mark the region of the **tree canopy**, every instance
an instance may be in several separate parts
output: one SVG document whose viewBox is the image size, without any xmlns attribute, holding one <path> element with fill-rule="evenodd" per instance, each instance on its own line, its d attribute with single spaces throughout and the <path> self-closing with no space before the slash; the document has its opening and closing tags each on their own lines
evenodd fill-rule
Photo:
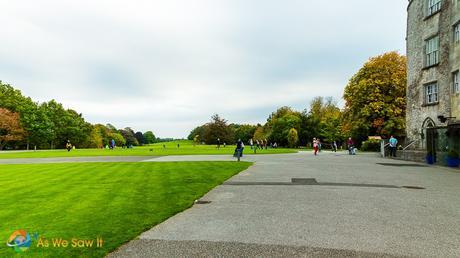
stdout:
<svg viewBox="0 0 460 258">
<path fill-rule="evenodd" d="M 11 85 L 5 84 L 0 81 L 0 108 L 2 111 L 2 124 L 7 125 L 12 128 L 18 128 L 10 132 L 17 132 L 21 131 L 21 134 L 17 133 L 10 134 L 2 136 L 5 139 L 11 139 L 7 141 L 3 140 L 1 148 L 7 145 L 12 148 L 29 148 L 30 145 L 40 148 L 64 148 L 67 141 L 80 148 L 90 147 L 99 148 L 107 145 L 112 138 L 120 145 L 128 143 L 134 145 L 138 145 L 139 141 L 130 127 L 119 130 L 110 124 L 106 126 L 99 124 L 93 125 L 85 121 L 82 114 L 74 110 L 64 108 L 62 104 L 54 100 L 42 103 L 34 102 L 31 98 L 23 96 L 21 91 L 14 89 Z M 4 134 L 7 129 L 0 129 Z M 17 116 L 18 122 L 15 121 Z"/>
<path fill-rule="evenodd" d="M 211 118 L 210 122 L 206 124 L 204 132 L 204 139 L 205 143 L 209 144 L 226 143 L 234 143 L 234 133 L 232 129 L 227 123 L 227 120 L 221 118 L 218 114 L 214 114 Z"/>
<path fill-rule="evenodd" d="M 21 140 L 24 136 L 24 132 L 20 124 L 19 115 L 8 110 L 0 107 L 0 150 L 2 150 L 6 143 Z"/>
<path fill-rule="evenodd" d="M 359 139 L 365 139 L 369 135 L 380 135 L 387 136 L 391 134 L 399 136 L 404 135 L 405 127 L 406 91 L 406 57 L 401 55 L 396 52 L 390 52 L 385 54 L 372 58 L 351 78 L 345 89 L 344 98 L 346 102 L 343 114 L 342 127 L 344 134 L 352 136 Z"/>
<path fill-rule="evenodd" d="M 406 88 L 406 58 L 396 52 L 391 52 L 371 58 L 350 80 L 344 91 L 345 108 L 341 109 L 332 97 L 314 97 L 306 109 L 299 111 L 287 106 L 280 107 L 269 115 L 265 124 L 249 125 L 230 124 L 231 131 L 227 130 L 226 121 L 217 123 L 221 127 L 211 127 L 207 124 L 196 127 L 189 135 L 190 141 L 197 138 L 210 144 L 208 136 L 215 133 L 212 138 L 216 139 L 218 135 L 229 135 L 233 134 L 235 138 L 240 138 L 247 143 L 249 139 L 258 140 L 267 140 L 272 143 L 276 143 L 280 146 L 294 146 L 298 145 L 305 146 L 311 144 L 312 138 L 318 138 L 322 141 L 328 143 L 335 141 L 342 142 L 349 137 L 353 137 L 358 147 L 362 141 L 367 140 L 368 136 L 388 136 L 392 134 L 398 136 L 404 135 L 405 128 Z"/>
<path fill-rule="evenodd" d="M 146 132 L 145 132 L 143 136 L 144 138 L 145 144 L 151 144 L 156 142 L 156 138 L 152 131 L 148 131 Z"/>
</svg>

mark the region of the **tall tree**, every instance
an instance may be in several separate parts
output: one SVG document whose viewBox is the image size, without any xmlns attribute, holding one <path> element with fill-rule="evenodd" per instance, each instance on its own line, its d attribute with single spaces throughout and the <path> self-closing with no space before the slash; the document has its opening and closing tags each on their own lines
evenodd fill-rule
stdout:
<svg viewBox="0 0 460 258">
<path fill-rule="evenodd" d="M 295 128 L 291 128 L 289 131 L 287 138 L 288 138 L 288 143 L 289 147 L 294 148 L 292 147 L 297 147 L 298 139 L 298 133 L 296 129 Z"/>
<path fill-rule="evenodd" d="M 41 146 L 50 141 L 52 137 L 51 133 L 52 129 L 52 124 L 41 107 L 31 99 L 22 95 L 21 91 L 14 89 L 10 84 L 5 84 L 0 81 L 0 107 L 6 108 L 13 112 L 19 113 L 21 125 L 25 132 L 25 144 L 28 150 L 29 144 Z"/>
<path fill-rule="evenodd" d="M 156 138 L 152 131 L 148 131 L 146 132 L 145 132 L 143 136 L 144 136 L 145 144 L 151 144 L 156 142 Z"/>
<path fill-rule="evenodd" d="M 42 104 L 45 111 L 48 117 L 53 125 L 51 135 L 52 135 L 51 148 L 64 148 L 67 140 L 71 141 L 72 144 L 78 147 L 86 147 L 89 143 L 89 137 L 92 129 L 90 124 L 89 124 L 83 119 L 82 115 L 73 110 L 69 109 L 66 110 L 62 105 L 54 100 L 50 101 Z"/>
<path fill-rule="evenodd" d="M 233 141 L 234 137 L 233 131 L 228 125 L 226 120 L 222 118 L 217 114 L 216 114 L 211 117 L 211 122 L 207 123 L 206 129 L 204 133 L 204 141 L 208 144 L 217 144 L 220 139 L 220 143 L 230 143 Z"/>
<path fill-rule="evenodd" d="M 337 106 L 336 101 L 331 97 L 324 98 L 322 97 L 317 97 L 313 99 L 310 105 L 310 110 L 309 114 L 312 121 L 316 121 L 317 123 L 316 137 L 318 137 L 324 141 L 329 142 L 341 139 L 341 110 Z"/>
<path fill-rule="evenodd" d="M 95 148 L 102 148 L 104 145 L 104 139 L 100 129 L 96 126 L 92 126 L 92 129 L 89 138 L 89 143 L 88 147 Z"/>
<path fill-rule="evenodd" d="M 289 145 L 288 140 L 288 136 L 289 132 L 293 127 L 297 132 L 300 128 L 301 122 L 301 113 L 293 110 L 289 107 L 280 107 L 277 111 L 272 113 L 267 120 L 265 127 L 265 131 L 268 132 L 268 137 L 271 142 L 277 142 L 277 144 L 281 146 L 285 146 Z"/>
<path fill-rule="evenodd" d="M 120 129 L 119 132 L 122 135 L 126 142 L 126 145 L 132 145 L 136 146 L 139 145 L 138 140 L 136 139 L 134 131 L 131 128 L 127 127 L 124 129 Z"/>
<path fill-rule="evenodd" d="M 188 140 L 195 140 L 195 138 L 198 134 L 198 140 L 199 142 L 203 142 L 204 141 L 204 137 L 207 125 L 202 125 L 193 129 L 188 136 Z"/>
<path fill-rule="evenodd" d="M 134 135 L 137 140 L 140 146 L 141 145 L 145 144 L 145 141 L 143 133 L 139 131 L 140 132 L 136 132 Z"/>
<path fill-rule="evenodd" d="M 266 140 L 264 139 L 268 138 L 268 134 L 265 129 L 263 125 L 258 124 L 254 133 L 253 138 L 255 140 Z"/>
<path fill-rule="evenodd" d="M 314 137 L 318 137 L 320 134 L 320 118 L 313 115 L 311 115 L 311 113 L 306 110 L 304 110 L 301 114 L 300 119 L 301 117 L 300 128 L 298 131 L 299 139 L 299 143 L 301 146 L 305 146 L 309 145 Z"/>
<path fill-rule="evenodd" d="M 405 128 L 406 88 L 406 57 L 401 55 L 396 52 L 390 52 L 379 56 L 371 58 L 350 80 L 345 89 L 344 96 L 346 103 L 342 121 L 344 133 L 354 137 L 358 140 L 365 140 L 368 135 L 403 135 Z"/>
<path fill-rule="evenodd" d="M 122 146 L 127 144 L 126 140 L 121 133 L 117 132 L 109 132 L 108 135 L 108 139 L 116 141 L 115 142 L 116 146 Z"/>
<path fill-rule="evenodd" d="M 249 143 L 249 139 L 253 138 L 253 136 L 255 132 L 257 127 L 253 125 L 245 124 L 242 125 L 238 124 L 231 124 L 230 127 L 233 128 L 234 134 L 234 142 L 237 142 L 239 138 L 240 139 L 245 143 Z"/>
<path fill-rule="evenodd" d="M 4 108 L 0 108 L 0 150 L 2 150 L 4 146 L 8 143 L 13 141 L 17 141 L 22 139 L 24 135 L 24 131 L 20 124 L 20 119 L 19 114 L 10 111 Z"/>
</svg>

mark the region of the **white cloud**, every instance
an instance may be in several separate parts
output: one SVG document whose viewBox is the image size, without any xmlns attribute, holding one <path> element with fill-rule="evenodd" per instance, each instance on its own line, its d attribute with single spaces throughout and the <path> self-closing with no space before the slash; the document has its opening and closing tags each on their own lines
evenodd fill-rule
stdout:
<svg viewBox="0 0 460 258">
<path fill-rule="evenodd" d="M 404 52 L 405 14 L 406 3 L 398 0 L 380 1 L 376 0 L 324 1 L 300 0 L 281 1 L 243 0 L 93 1 L 16 1 L 0 0 L 0 19 L 2 40 L 0 46 L 0 80 L 11 84 L 36 100 L 45 101 L 53 98 L 82 113 L 91 122 L 112 123 L 119 127 L 130 126 L 141 131 L 152 130 L 159 136 L 185 137 L 194 126 L 207 121 L 212 113 L 219 113 L 233 122 L 264 122 L 269 113 L 280 106 L 289 105 L 299 108 L 307 108 L 309 100 L 318 95 L 340 97 L 348 80 L 368 57 L 392 50 Z"/>
</svg>

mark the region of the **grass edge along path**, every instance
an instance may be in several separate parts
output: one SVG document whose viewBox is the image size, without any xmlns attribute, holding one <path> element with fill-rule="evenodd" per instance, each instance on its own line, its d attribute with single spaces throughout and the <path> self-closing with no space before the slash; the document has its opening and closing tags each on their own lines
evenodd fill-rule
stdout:
<svg viewBox="0 0 460 258">
<path fill-rule="evenodd" d="M 200 198 L 212 189 L 238 173 L 248 168 L 253 163 L 245 162 L 166 162 L 162 163 L 76 163 L 20 165 L 0 165 L 0 202 L 3 206 L 0 210 L 0 241 L 0 257 L 102 257 L 127 242 L 137 237 L 142 233 L 172 216 L 192 206 L 194 201 Z M 37 247 L 38 241 L 33 240 L 30 249 L 19 254 L 5 244 L 9 236 L 17 229 L 24 229 L 32 235 L 37 232 L 43 240 L 48 240 L 49 247 Z M 90 247 L 72 247 L 72 239 L 81 240 L 95 240 L 99 237 L 104 240 L 103 248 Z M 63 239 L 69 242 L 69 247 L 53 247 L 52 239 Z"/>
</svg>

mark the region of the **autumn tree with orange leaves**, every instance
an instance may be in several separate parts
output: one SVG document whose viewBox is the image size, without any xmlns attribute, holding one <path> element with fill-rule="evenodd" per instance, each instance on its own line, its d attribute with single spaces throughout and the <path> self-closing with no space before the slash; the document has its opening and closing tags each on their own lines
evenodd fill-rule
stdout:
<svg viewBox="0 0 460 258">
<path fill-rule="evenodd" d="M 23 139 L 24 135 L 24 131 L 20 124 L 20 119 L 18 113 L 14 113 L 8 110 L 9 109 L 0 108 L 0 150 L 2 150 L 7 143 L 13 141 L 17 141 Z"/>
<path fill-rule="evenodd" d="M 353 136 L 357 141 L 366 140 L 367 136 L 372 135 L 387 136 L 391 135 L 400 136 L 404 135 L 405 127 L 406 91 L 406 57 L 396 52 L 389 52 L 384 54 L 370 59 L 350 80 L 345 89 L 344 98 L 346 102 L 342 119 L 342 133 L 347 136 Z"/>
</svg>

